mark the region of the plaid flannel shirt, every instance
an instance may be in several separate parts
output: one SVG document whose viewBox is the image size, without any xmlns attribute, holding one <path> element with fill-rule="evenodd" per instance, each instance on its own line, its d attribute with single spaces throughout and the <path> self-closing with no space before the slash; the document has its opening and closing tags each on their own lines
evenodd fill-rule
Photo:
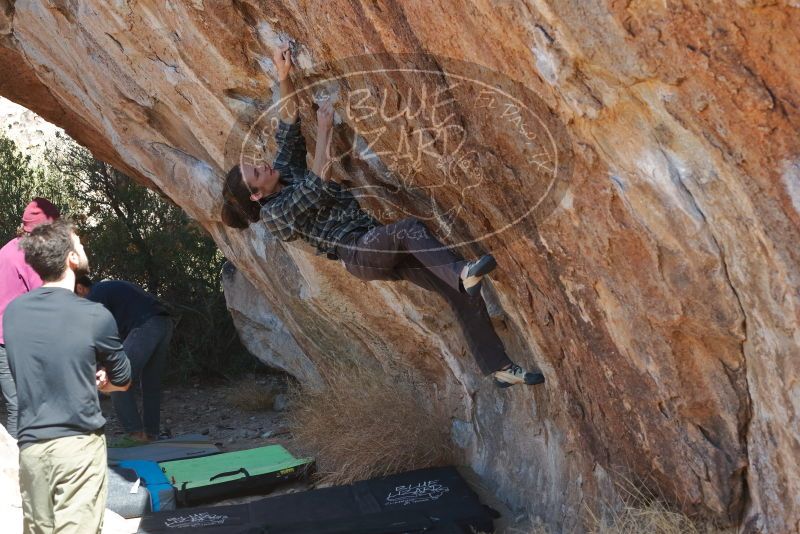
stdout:
<svg viewBox="0 0 800 534">
<path fill-rule="evenodd" d="M 299 238 L 308 242 L 316 248 L 318 254 L 326 254 L 330 258 L 336 258 L 335 247 L 349 233 L 359 230 L 366 231 L 380 224 L 362 210 L 354 196 L 348 191 L 342 190 L 338 183 L 323 180 L 306 166 L 306 148 L 298 120 L 293 124 L 287 124 L 280 120 L 276 134 L 277 152 L 273 166 L 281 174 L 282 189 L 262 200 L 261 219 L 271 234 L 283 241 L 290 241 Z"/>
</svg>

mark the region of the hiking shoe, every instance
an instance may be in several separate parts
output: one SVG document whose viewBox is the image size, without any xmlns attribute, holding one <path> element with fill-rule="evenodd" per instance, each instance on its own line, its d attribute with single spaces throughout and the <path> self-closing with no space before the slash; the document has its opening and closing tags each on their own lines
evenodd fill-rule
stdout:
<svg viewBox="0 0 800 534">
<path fill-rule="evenodd" d="M 466 293 L 470 296 L 477 296 L 480 294 L 482 277 L 486 275 L 495 269 L 497 265 L 495 258 L 491 254 L 487 254 L 476 260 L 469 262 L 464 269 L 464 273 L 461 278 L 462 284 Z"/>
<path fill-rule="evenodd" d="M 539 372 L 526 372 L 523 368 L 513 363 L 509 368 L 497 371 L 493 373 L 495 385 L 500 388 L 507 388 L 517 384 L 534 385 L 544 383 L 545 379 L 544 375 Z"/>
</svg>

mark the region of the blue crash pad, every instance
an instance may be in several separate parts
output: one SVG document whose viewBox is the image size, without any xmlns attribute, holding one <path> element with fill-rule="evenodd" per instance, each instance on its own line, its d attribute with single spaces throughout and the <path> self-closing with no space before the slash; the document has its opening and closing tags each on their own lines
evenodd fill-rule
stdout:
<svg viewBox="0 0 800 534">
<path fill-rule="evenodd" d="M 152 461 L 133 460 L 119 462 L 119 467 L 135 471 L 141 483 L 147 490 L 150 497 L 151 511 L 155 512 L 160 511 L 167 511 L 174 510 L 176 506 L 176 502 L 175 489 L 167 479 L 158 463 Z"/>
</svg>

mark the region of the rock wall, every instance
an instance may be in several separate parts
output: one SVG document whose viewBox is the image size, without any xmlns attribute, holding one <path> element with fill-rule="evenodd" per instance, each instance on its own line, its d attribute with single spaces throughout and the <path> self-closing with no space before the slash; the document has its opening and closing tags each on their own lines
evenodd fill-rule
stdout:
<svg viewBox="0 0 800 534">
<path fill-rule="evenodd" d="M 727 523 L 743 522 L 745 531 L 784 532 L 800 531 L 800 364 L 799 295 L 800 165 L 798 90 L 800 83 L 800 7 L 795 1 L 603 0 L 431 2 L 138 0 L 0 0 L 0 94 L 37 112 L 132 176 L 165 192 L 204 225 L 317 368 L 333 356 L 405 362 L 430 381 L 453 418 L 454 435 L 469 462 L 504 500 L 567 532 L 578 528 L 587 505 L 594 508 L 618 470 L 647 479 L 687 511 Z M 501 264 L 487 293 L 498 330 L 516 361 L 541 367 L 548 380 L 546 387 L 498 392 L 479 375 L 450 316 L 436 297 L 405 284 L 357 282 L 336 263 L 270 239 L 258 224 L 239 232 L 220 224 L 222 174 L 231 163 L 231 141 L 246 137 L 249 118 L 268 108 L 274 96 L 265 46 L 282 38 L 292 38 L 301 79 L 326 79 L 369 63 L 368 86 L 389 96 L 394 110 L 416 97 L 448 58 L 471 72 L 474 90 L 451 84 L 444 107 L 471 144 L 454 167 L 444 156 L 446 139 L 434 138 L 414 113 L 392 115 L 404 126 L 376 134 L 340 103 L 337 146 L 358 145 L 360 158 L 341 159 L 336 178 L 363 188 L 378 183 L 384 191 L 363 203 L 428 213 L 435 231 L 466 254 L 491 249 Z M 525 133 L 511 108 L 494 108 L 483 91 L 527 96 L 532 119 Z M 443 168 L 419 157 L 405 169 L 386 147 L 402 147 L 410 131 Z M 544 145 L 550 143 L 540 156 L 527 153 L 519 133 Z M 542 192 L 540 178 L 551 169 L 558 175 L 558 188 Z M 305 108 L 304 131 L 313 145 L 313 115 Z M 510 214 L 533 212 L 506 232 Z M 386 75 L 375 72 L 387 60 L 395 70 Z"/>
<path fill-rule="evenodd" d="M 268 301 L 233 264 L 225 262 L 221 274 L 222 284 L 228 309 L 232 315 L 239 336 L 248 351 L 270 366 L 284 371 L 295 377 L 306 386 L 317 388 L 323 387 L 323 380 L 314 364 L 303 351 L 287 328 L 276 314 Z"/>
</svg>

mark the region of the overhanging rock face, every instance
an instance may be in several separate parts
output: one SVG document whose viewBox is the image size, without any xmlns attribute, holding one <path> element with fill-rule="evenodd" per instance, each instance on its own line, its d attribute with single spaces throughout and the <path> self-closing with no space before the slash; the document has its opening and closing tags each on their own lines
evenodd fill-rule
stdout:
<svg viewBox="0 0 800 534">
<path fill-rule="evenodd" d="M 295 377 L 306 386 L 321 388 L 324 384 L 317 368 L 303 351 L 290 332 L 275 313 L 268 301 L 232 263 L 226 261 L 221 272 L 223 289 L 228 309 L 231 313 L 240 338 L 249 352 L 272 367 L 280 369 Z"/>
<path fill-rule="evenodd" d="M 470 464 L 488 479 L 502 498 L 567 530 L 577 528 L 585 504 L 594 505 L 618 466 L 650 480 L 687 511 L 730 523 L 744 518 L 749 529 L 786 533 L 800 529 L 800 306 L 800 143 L 799 139 L 800 11 L 794 2 L 738 1 L 723 8 L 702 2 L 527 1 L 489 2 L 288 2 L 0 0 L 0 93 L 46 117 L 124 171 L 166 193 L 209 230 L 223 251 L 260 293 L 314 367 L 338 357 L 407 363 L 436 388 Z M 292 38 L 301 80 L 338 79 L 302 92 L 304 132 L 313 146 L 312 98 L 338 98 L 336 175 L 364 193 L 364 204 L 389 220 L 408 214 L 427 217 L 436 232 L 467 255 L 491 249 L 500 263 L 491 287 L 497 327 L 515 360 L 543 368 L 546 387 L 497 392 L 478 374 L 450 314 L 435 297 L 405 284 L 357 282 L 336 263 L 270 239 L 258 224 L 243 232 L 224 228 L 219 221 L 222 175 L 248 141 L 248 128 L 273 101 L 266 44 Z M 415 114 L 407 105 L 427 99 L 427 113 Z"/>
</svg>

